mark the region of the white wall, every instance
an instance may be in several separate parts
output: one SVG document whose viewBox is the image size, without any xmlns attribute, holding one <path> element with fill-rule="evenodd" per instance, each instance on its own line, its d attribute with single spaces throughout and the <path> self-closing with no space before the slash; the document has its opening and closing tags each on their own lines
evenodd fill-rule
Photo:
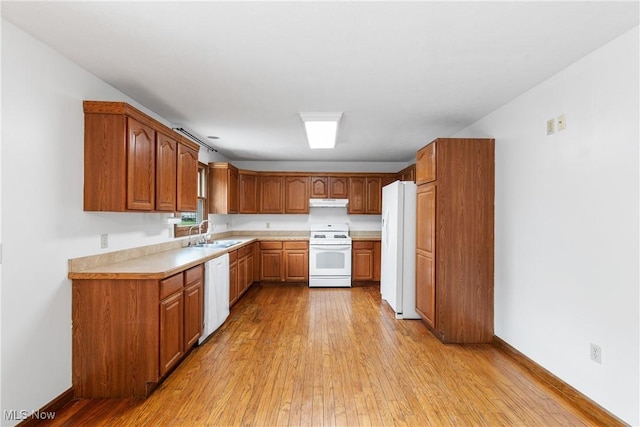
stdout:
<svg viewBox="0 0 640 427">
<path fill-rule="evenodd" d="M 640 425 L 640 402 L 639 181 L 639 32 L 638 27 L 589 55 L 456 135 L 461 136 L 494 137 L 496 141 L 495 261 L 495 333 L 502 339 L 630 424 Z M 567 129 L 546 136 L 546 120 L 566 113 Z M 592 362 L 589 357 L 590 342 L 602 347 L 602 365 Z"/>
<path fill-rule="evenodd" d="M 1 410 L 37 410 L 71 387 L 71 284 L 67 277 L 67 259 L 169 241 L 169 228 L 161 222 L 166 214 L 148 213 L 100 213 L 83 211 L 83 120 L 82 101 L 86 99 L 127 101 L 165 123 L 170 124 L 9 23 L 2 20 L 2 207 L 2 242 L 3 246 L 1 316 L 2 339 L 1 368 Z M 109 249 L 100 249 L 100 236 L 103 232 L 109 234 Z M 206 163 L 210 156 L 201 148 L 200 159 Z M 4 425 L 16 424 L 16 420 L 3 420 Z"/>
</svg>

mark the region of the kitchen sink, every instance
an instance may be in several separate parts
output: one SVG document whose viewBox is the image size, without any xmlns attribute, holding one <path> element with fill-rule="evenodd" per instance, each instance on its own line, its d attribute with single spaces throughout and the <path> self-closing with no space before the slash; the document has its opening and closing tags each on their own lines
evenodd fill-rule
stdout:
<svg viewBox="0 0 640 427">
<path fill-rule="evenodd" d="M 195 247 L 200 247 L 216 249 L 223 249 L 228 248 L 237 244 L 241 243 L 241 241 L 229 240 L 218 240 L 220 241 L 215 241 L 208 243 L 196 244 Z"/>
</svg>

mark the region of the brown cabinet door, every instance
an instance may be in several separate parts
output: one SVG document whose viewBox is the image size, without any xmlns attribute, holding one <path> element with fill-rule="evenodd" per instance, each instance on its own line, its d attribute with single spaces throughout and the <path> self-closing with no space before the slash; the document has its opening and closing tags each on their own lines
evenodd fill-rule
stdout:
<svg viewBox="0 0 640 427">
<path fill-rule="evenodd" d="M 254 262 L 253 249 L 252 247 L 252 251 L 247 258 L 247 264 L 246 283 L 245 290 L 247 289 L 253 284 L 255 276 L 254 275 Z"/>
<path fill-rule="evenodd" d="M 349 201 L 348 212 L 351 214 L 366 214 L 366 179 L 363 177 L 349 177 Z"/>
<path fill-rule="evenodd" d="M 329 177 L 329 198 L 349 198 L 349 186 L 347 177 Z"/>
<path fill-rule="evenodd" d="M 198 152 L 182 144 L 178 144 L 177 175 L 177 210 L 180 212 L 190 212 L 197 211 L 198 192 Z"/>
<path fill-rule="evenodd" d="M 176 211 L 177 181 L 177 147 L 178 143 L 173 139 L 159 132 L 156 149 L 156 210 L 173 212 Z"/>
<path fill-rule="evenodd" d="M 373 280 L 376 281 L 380 281 L 381 279 L 381 241 L 375 241 L 374 244 L 374 265 Z"/>
<path fill-rule="evenodd" d="M 308 250 L 306 242 L 285 242 L 285 248 L 284 252 L 285 262 L 285 282 L 304 282 L 308 281 Z"/>
<path fill-rule="evenodd" d="M 228 213 L 238 213 L 239 209 L 239 198 L 238 194 L 239 178 L 239 174 L 237 169 L 233 168 L 229 168 L 228 173 L 228 186 L 227 190 L 228 208 Z"/>
<path fill-rule="evenodd" d="M 436 187 L 434 183 L 418 186 L 417 197 L 416 260 L 416 309 L 430 327 L 436 328 L 436 287 L 435 254 L 436 250 L 435 241 L 436 213 Z"/>
<path fill-rule="evenodd" d="M 238 259 L 237 269 L 238 271 L 237 287 L 238 285 L 238 298 L 243 294 L 246 289 L 247 283 L 247 257 L 242 257 Z"/>
<path fill-rule="evenodd" d="M 309 177 L 301 176 L 290 176 L 285 178 L 285 213 L 290 214 L 305 214 L 309 213 L 309 200 L 310 196 L 309 189 Z"/>
<path fill-rule="evenodd" d="M 261 250 L 260 257 L 260 281 L 277 282 L 283 282 L 283 250 Z"/>
<path fill-rule="evenodd" d="M 418 185 L 434 181 L 436 178 L 436 143 L 435 141 L 417 151 L 416 160 L 416 169 L 415 173 L 416 183 Z"/>
<path fill-rule="evenodd" d="M 284 178 L 280 176 L 260 176 L 259 183 L 260 181 L 260 206 L 259 213 L 284 213 Z"/>
<path fill-rule="evenodd" d="M 142 124 L 131 118 L 128 118 L 127 177 L 127 209 L 134 210 L 154 210 L 155 206 L 155 131 L 146 125 Z"/>
<path fill-rule="evenodd" d="M 382 209 L 382 177 L 366 177 L 366 214 L 380 214 Z"/>
<path fill-rule="evenodd" d="M 202 333 L 204 317 L 204 269 L 202 264 L 191 268 L 184 272 L 184 284 L 185 288 L 184 293 L 185 301 L 184 326 L 185 352 L 194 345 L 200 337 Z"/>
<path fill-rule="evenodd" d="M 329 178 L 325 176 L 321 177 L 313 176 L 311 179 L 310 198 L 329 198 L 329 183 L 328 185 Z"/>
<path fill-rule="evenodd" d="M 353 242 L 352 251 L 352 281 L 374 281 L 374 243 L 372 242 L 358 241 L 360 242 Z"/>
<path fill-rule="evenodd" d="M 258 179 L 257 175 L 249 174 L 239 172 L 239 213 L 244 214 L 254 214 L 258 213 Z"/>
<path fill-rule="evenodd" d="M 230 305 L 234 304 L 238 298 L 238 280 L 239 276 L 238 271 L 238 262 L 239 261 L 235 260 L 230 262 L 230 273 L 229 288 L 230 286 L 229 293 L 229 301 Z"/>
<path fill-rule="evenodd" d="M 179 291 L 160 302 L 160 376 L 165 375 L 182 357 L 184 353 L 183 324 L 184 326 L 184 299 L 183 292 Z"/>
<path fill-rule="evenodd" d="M 204 299 L 203 292 L 203 283 L 200 282 L 185 288 L 184 294 L 185 302 L 185 316 L 184 320 L 185 342 L 185 350 L 189 349 L 196 344 L 202 333 L 203 321 L 203 303 Z"/>
</svg>

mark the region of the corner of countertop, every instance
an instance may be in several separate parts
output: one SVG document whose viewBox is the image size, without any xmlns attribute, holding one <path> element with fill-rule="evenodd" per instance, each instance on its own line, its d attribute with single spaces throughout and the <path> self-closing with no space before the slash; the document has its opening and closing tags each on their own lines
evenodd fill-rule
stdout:
<svg viewBox="0 0 640 427">
<path fill-rule="evenodd" d="M 79 272 L 107 265 L 142 257 L 166 251 L 183 248 L 185 239 L 177 239 L 173 241 L 157 244 L 121 250 L 71 259 L 68 260 L 68 273 Z"/>
</svg>

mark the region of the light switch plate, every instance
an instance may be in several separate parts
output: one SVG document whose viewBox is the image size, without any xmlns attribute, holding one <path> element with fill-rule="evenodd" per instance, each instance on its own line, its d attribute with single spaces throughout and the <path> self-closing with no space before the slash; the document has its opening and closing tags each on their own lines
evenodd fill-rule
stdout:
<svg viewBox="0 0 640 427">
<path fill-rule="evenodd" d="M 566 127 L 566 118 L 564 113 L 557 117 L 558 131 L 564 130 Z"/>
</svg>

